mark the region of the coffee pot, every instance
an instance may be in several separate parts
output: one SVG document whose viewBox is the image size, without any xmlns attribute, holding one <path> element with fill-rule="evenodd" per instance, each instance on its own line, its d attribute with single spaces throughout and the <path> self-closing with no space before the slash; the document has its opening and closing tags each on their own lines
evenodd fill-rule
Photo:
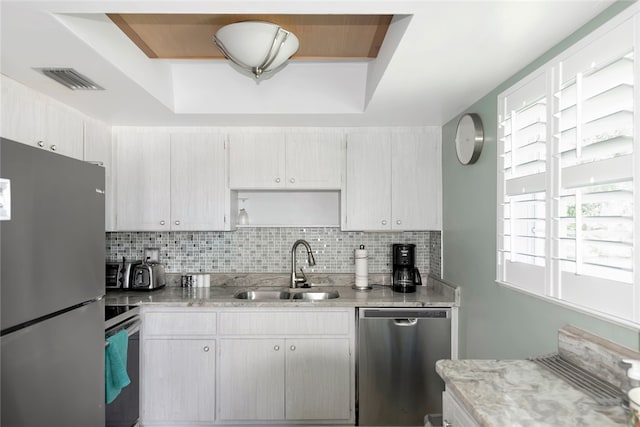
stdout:
<svg viewBox="0 0 640 427">
<path fill-rule="evenodd" d="M 393 269 L 392 280 L 392 290 L 398 292 L 406 293 L 415 292 L 417 285 L 422 285 L 421 277 L 418 268 L 415 267 L 415 244 L 392 244 Z"/>
</svg>

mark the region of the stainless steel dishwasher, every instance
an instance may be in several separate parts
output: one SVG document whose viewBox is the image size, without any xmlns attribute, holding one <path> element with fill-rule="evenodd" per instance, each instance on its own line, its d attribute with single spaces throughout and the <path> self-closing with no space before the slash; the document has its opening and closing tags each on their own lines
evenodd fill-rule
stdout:
<svg viewBox="0 0 640 427">
<path fill-rule="evenodd" d="M 413 309 L 373 308 L 371 309 L 359 309 L 358 322 L 358 377 L 357 382 L 358 404 L 358 426 L 423 426 L 426 413 L 442 413 L 442 393 L 444 389 L 444 383 L 435 371 L 436 360 L 451 358 L 451 308 L 419 308 Z"/>
</svg>

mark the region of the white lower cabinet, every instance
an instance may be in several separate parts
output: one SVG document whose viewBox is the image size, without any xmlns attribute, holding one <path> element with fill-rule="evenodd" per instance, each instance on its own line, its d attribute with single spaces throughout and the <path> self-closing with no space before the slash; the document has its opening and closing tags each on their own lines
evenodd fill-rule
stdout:
<svg viewBox="0 0 640 427">
<path fill-rule="evenodd" d="M 270 310 L 266 309 L 258 311 L 227 310 L 220 313 L 219 333 L 225 337 L 219 339 L 219 360 L 218 419 L 222 422 L 246 422 L 277 421 L 283 424 L 296 424 L 309 421 L 318 424 L 354 424 L 354 417 L 355 375 L 353 354 L 354 338 L 354 318 L 353 309 L 324 309 Z"/>
<path fill-rule="evenodd" d="M 351 413 L 350 400 L 350 343 L 348 339 L 342 338 L 320 338 L 314 339 L 299 338 L 295 339 L 287 339 L 285 344 L 286 362 L 286 379 L 285 414 L 287 420 L 315 420 L 328 419 L 344 420 L 349 419 Z"/>
<path fill-rule="evenodd" d="M 145 339 L 143 345 L 143 354 L 144 378 L 141 404 L 143 425 L 158 422 L 188 423 L 193 422 L 214 422 L 215 415 L 215 339 L 189 339 L 171 338 L 169 339 Z"/>
<path fill-rule="evenodd" d="M 219 415 L 222 420 L 284 420 L 285 365 L 284 360 L 284 339 L 223 339 L 220 344 L 219 355 L 220 376 Z"/>
<path fill-rule="evenodd" d="M 445 391 L 443 394 L 443 426 L 448 427 L 479 427 L 479 425 L 467 411 L 462 404 L 451 391 Z"/>
<path fill-rule="evenodd" d="M 140 410 L 140 425 L 145 427 L 154 426 L 164 426 L 213 425 L 215 421 L 216 357 L 216 311 L 209 309 L 143 308 L 142 319 Z"/>
<path fill-rule="evenodd" d="M 141 426 L 199 426 L 257 424 L 285 425 L 324 424 L 355 425 L 355 376 L 354 348 L 355 342 L 355 317 L 353 308 L 299 308 L 291 309 L 269 308 L 163 308 L 143 307 L 141 374 Z"/>
</svg>

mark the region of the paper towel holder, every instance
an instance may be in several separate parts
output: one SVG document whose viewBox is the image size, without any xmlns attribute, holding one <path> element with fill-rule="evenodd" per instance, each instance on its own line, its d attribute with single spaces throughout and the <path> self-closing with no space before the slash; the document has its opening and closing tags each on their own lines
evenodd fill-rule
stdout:
<svg viewBox="0 0 640 427">
<path fill-rule="evenodd" d="M 368 283 L 368 275 L 367 266 L 368 254 L 365 249 L 365 245 L 360 245 L 359 248 L 354 250 L 354 264 L 356 265 L 355 272 L 355 283 L 352 287 L 353 289 L 363 291 L 371 290 L 372 288 Z M 359 268 L 365 270 L 363 275 L 361 271 L 359 276 L 358 272 Z"/>
</svg>

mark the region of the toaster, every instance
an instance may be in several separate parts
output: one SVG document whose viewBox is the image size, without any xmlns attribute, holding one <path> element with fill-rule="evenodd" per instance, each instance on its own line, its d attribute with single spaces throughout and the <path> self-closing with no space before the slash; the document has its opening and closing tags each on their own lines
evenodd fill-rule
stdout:
<svg viewBox="0 0 640 427">
<path fill-rule="evenodd" d="M 106 265 L 105 285 L 106 289 L 129 289 L 132 275 L 133 267 L 141 263 L 141 261 L 135 261 L 131 262 L 124 259 L 120 262 L 107 262 Z"/>
<path fill-rule="evenodd" d="M 162 264 L 154 262 L 143 262 L 132 266 L 131 275 L 129 286 L 129 290 L 153 290 L 161 288 L 166 285 L 166 280 L 164 268 Z"/>
</svg>

